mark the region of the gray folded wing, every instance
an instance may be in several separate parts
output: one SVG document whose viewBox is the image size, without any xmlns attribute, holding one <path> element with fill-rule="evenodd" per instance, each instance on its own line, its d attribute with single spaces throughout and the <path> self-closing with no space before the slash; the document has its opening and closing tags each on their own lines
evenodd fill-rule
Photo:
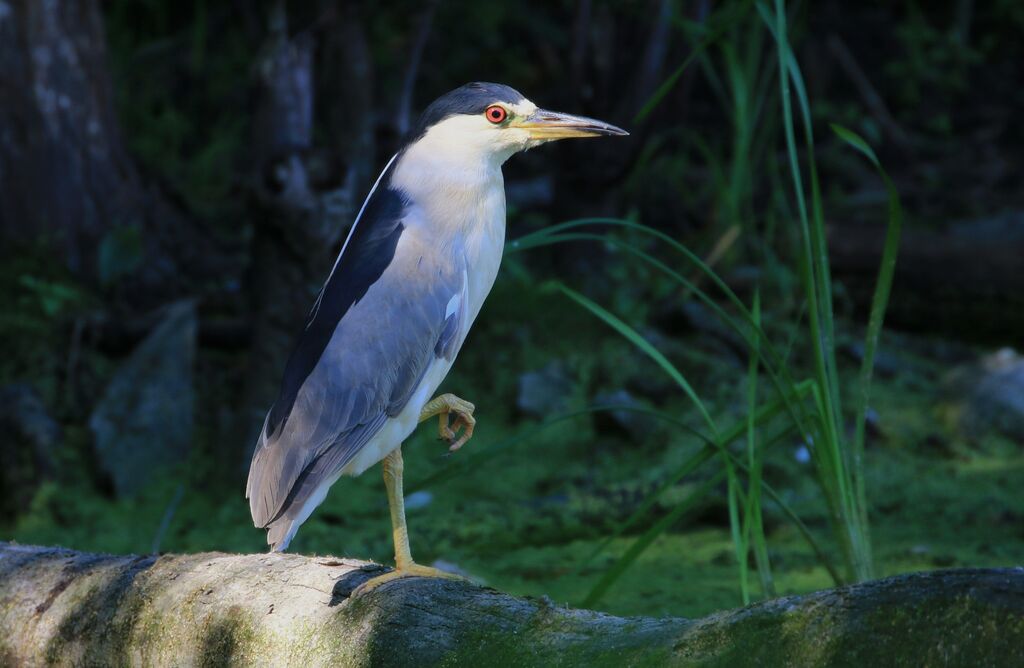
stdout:
<svg viewBox="0 0 1024 668">
<path fill-rule="evenodd" d="M 247 492 L 254 523 L 258 528 L 297 514 L 318 487 L 339 473 L 386 422 L 403 410 L 433 360 L 454 355 L 465 305 L 463 259 L 458 250 L 440 257 L 424 242 L 419 226 L 408 226 L 408 210 L 392 190 L 370 198 L 365 214 L 349 241 L 323 291 L 287 367 L 281 394 L 269 413 L 251 464 Z"/>
</svg>

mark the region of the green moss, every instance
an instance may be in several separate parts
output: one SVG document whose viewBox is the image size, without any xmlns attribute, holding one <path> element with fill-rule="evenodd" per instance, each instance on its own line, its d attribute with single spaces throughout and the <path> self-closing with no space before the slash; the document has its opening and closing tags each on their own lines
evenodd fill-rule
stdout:
<svg viewBox="0 0 1024 668">
<path fill-rule="evenodd" d="M 212 617 L 207 620 L 201 633 L 201 649 L 199 653 L 199 663 L 203 666 L 221 666 L 252 662 L 255 658 L 252 654 L 250 646 L 256 635 L 251 615 L 238 606 L 231 606 L 225 614 Z"/>
</svg>

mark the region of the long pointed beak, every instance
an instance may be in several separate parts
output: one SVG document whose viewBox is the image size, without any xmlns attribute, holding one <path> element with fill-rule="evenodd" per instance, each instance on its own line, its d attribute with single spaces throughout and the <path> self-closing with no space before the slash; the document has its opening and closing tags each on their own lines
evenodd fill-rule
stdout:
<svg viewBox="0 0 1024 668">
<path fill-rule="evenodd" d="M 540 140 L 551 140 L 580 137 L 613 136 L 625 136 L 630 134 L 622 129 L 610 124 L 595 119 L 542 109 L 539 109 L 514 125 L 530 131 L 530 138 Z"/>
</svg>

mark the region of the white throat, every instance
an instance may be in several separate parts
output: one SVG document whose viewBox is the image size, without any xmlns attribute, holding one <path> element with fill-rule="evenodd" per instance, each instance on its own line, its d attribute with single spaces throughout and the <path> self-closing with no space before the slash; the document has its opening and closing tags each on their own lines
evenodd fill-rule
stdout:
<svg viewBox="0 0 1024 668">
<path fill-rule="evenodd" d="M 410 144 L 396 160 L 390 185 L 402 191 L 408 198 L 410 207 L 405 220 L 407 225 L 419 228 L 423 241 L 440 253 L 451 253 L 454 261 L 464 262 L 467 270 L 468 319 L 465 325 L 467 330 L 480 308 L 496 277 L 503 249 L 506 217 L 504 185 L 501 167 L 505 160 L 520 149 L 514 142 L 508 142 L 506 133 L 501 135 L 507 145 L 498 147 L 494 141 L 499 136 L 493 127 L 480 126 L 474 122 L 488 123 L 483 117 L 455 116 L 435 125 L 417 141 Z"/>
<path fill-rule="evenodd" d="M 486 119 L 472 116 L 454 116 L 432 127 L 421 137 L 407 147 L 397 159 L 390 184 L 405 193 L 414 209 L 420 209 L 423 215 L 415 216 L 430 226 L 432 235 L 439 239 L 457 233 L 464 238 L 480 228 L 499 228 L 503 236 L 505 212 L 504 187 L 501 164 L 521 148 L 488 126 Z"/>
<path fill-rule="evenodd" d="M 448 117 L 432 126 L 420 137 L 409 145 L 398 159 L 392 183 L 409 193 L 417 203 L 448 195 L 452 190 L 502 186 L 501 166 L 511 156 L 536 144 L 526 130 L 492 124 L 481 114 L 457 114 Z M 513 113 L 526 116 L 536 110 L 536 106 L 527 99 L 510 107 Z"/>
<path fill-rule="evenodd" d="M 413 195 L 418 193 L 431 194 L 424 187 L 423 181 L 428 180 L 435 186 L 440 183 L 450 182 L 452 187 L 463 185 L 468 187 L 500 176 L 500 167 L 515 151 L 514 146 L 500 151 L 486 141 L 488 137 L 472 131 L 466 131 L 466 126 L 477 120 L 466 117 L 457 117 L 445 121 L 431 128 L 420 138 L 408 146 L 399 158 L 392 182 Z"/>
</svg>

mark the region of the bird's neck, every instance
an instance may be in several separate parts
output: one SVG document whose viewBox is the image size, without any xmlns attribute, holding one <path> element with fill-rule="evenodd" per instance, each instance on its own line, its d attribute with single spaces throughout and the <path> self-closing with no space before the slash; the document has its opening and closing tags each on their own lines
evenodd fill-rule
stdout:
<svg viewBox="0 0 1024 668">
<path fill-rule="evenodd" d="M 436 253 L 464 266 L 467 273 L 468 313 L 467 328 L 476 316 L 497 275 L 503 251 L 505 231 L 505 197 L 500 158 L 482 156 L 466 150 L 454 150 L 438 143 L 420 140 L 411 146 L 397 159 L 390 185 L 405 193 L 412 211 L 406 218 L 408 224 L 417 227 L 423 241 L 431 246 Z"/>
<path fill-rule="evenodd" d="M 482 226 L 491 227 L 499 223 L 503 234 L 505 212 L 504 187 L 501 165 L 504 161 L 504 157 L 485 151 L 478 151 L 466 146 L 432 139 L 428 136 L 410 146 L 398 157 L 390 184 L 404 193 L 412 205 L 421 209 L 426 215 L 422 218 L 432 226 L 431 233 L 437 235 L 454 234 L 469 235 Z"/>
</svg>

